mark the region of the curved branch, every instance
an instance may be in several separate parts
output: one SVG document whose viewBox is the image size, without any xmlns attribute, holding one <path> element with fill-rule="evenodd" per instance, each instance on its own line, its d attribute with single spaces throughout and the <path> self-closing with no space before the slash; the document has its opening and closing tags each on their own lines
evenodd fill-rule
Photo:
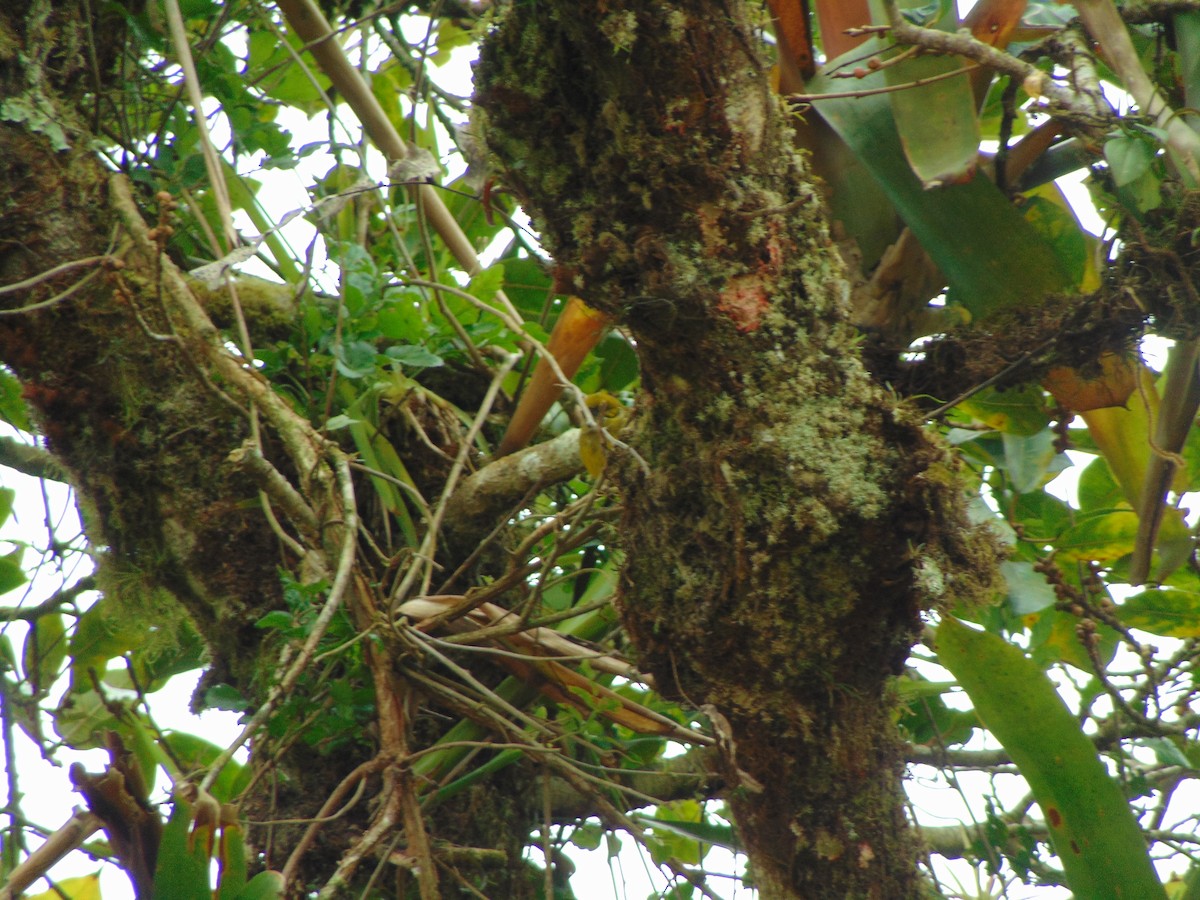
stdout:
<svg viewBox="0 0 1200 900">
<path fill-rule="evenodd" d="M 474 535 L 487 532 L 494 524 L 496 518 L 536 489 L 574 477 L 583 468 L 579 452 L 580 429 L 571 429 L 553 439 L 497 459 L 467 478 L 450 498 L 446 508 L 444 526 L 447 536 L 455 545 L 464 546 L 471 543 Z"/>
</svg>

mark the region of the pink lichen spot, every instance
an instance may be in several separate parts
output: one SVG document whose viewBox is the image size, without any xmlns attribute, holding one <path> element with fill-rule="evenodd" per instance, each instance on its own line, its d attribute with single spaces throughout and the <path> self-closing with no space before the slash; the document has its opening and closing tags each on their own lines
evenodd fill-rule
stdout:
<svg viewBox="0 0 1200 900">
<path fill-rule="evenodd" d="M 757 330 L 765 313 L 769 309 L 770 303 L 764 283 L 758 276 L 739 276 L 732 279 L 721 294 L 717 305 L 719 310 L 729 318 L 740 333 L 748 333 Z"/>
</svg>

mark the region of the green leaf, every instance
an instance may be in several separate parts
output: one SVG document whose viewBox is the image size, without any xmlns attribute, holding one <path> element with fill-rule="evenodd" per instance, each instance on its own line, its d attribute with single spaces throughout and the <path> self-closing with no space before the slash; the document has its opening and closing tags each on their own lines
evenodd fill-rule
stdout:
<svg viewBox="0 0 1200 900">
<path fill-rule="evenodd" d="M 205 691 L 203 699 L 204 708 L 237 712 L 243 712 L 249 708 L 250 704 L 243 694 L 235 688 L 223 683 L 211 686 Z"/>
<path fill-rule="evenodd" d="M 173 801 L 173 809 L 162 835 L 155 874 L 153 896 L 157 900 L 212 900 L 208 869 L 208 856 L 201 840 L 192 841 L 190 832 L 195 808 L 176 792 Z"/>
<path fill-rule="evenodd" d="M 417 546 L 416 528 L 408 509 L 402 492 L 391 479 L 396 480 L 408 486 L 415 495 L 419 496 L 419 492 L 395 448 L 382 434 L 374 423 L 364 418 L 369 409 L 373 413 L 376 401 L 372 395 L 364 393 L 347 412 L 357 418 L 349 427 L 349 432 L 366 467 L 389 477 L 381 477 L 371 474 L 371 481 L 387 511 L 396 518 L 409 546 Z"/>
<path fill-rule="evenodd" d="M 709 822 L 703 806 L 697 801 L 689 800 L 660 804 L 653 817 L 635 813 L 633 820 L 654 830 L 659 852 L 688 864 L 698 864 L 706 854 L 708 846 L 718 846 L 735 853 L 744 851 L 733 827 L 727 824 Z"/>
<path fill-rule="evenodd" d="M 1009 516 L 1011 520 L 1021 524 L 1026 539 L 1043 543 L 1055 542 L 1058 536 L 1072 524 L 1076 511 L 1061 499 L 1043 491 L 1039 491 L 1014 497 Z"/>
<path fill-rule="evenodd" d="M 1125 498 L 1121 486 L 1117 483 L 1107 462 L 1101 457 L 1097 457 L 1084 467 L 1077 483 L 1077 493 L 1080 509 L 1086 512 L 1094 512 L 1112 509 L 1125 504 Z"/>
<path fill-rule="evenodd" d="M 52 613 L 40 616 L 31 623 L 23 645 L 22 666 L 26 680 L 33 686 L 36 693 L 42 695 L 50 690 L 60 671 L 67 654 L 68 644 L 64 619 L 62 613 Z"/>
<path fill-rule="evenodd" d="M 387 357 L 396 361 L 405 366 L 413 368 L 422 368 L 437 367 L 443 365 L 443 359 L 420 345 L 394 345 L 387 348 L 384 353 Z"/>
<path fill-rule="evenodd" d="M 1123 187 L 1132 183 L 1148 173 L 1158 150 L 1146 138 L 1121 134 L 1106 141 L 1103 151 L 1112 177 L 1117 187 Z"/>
<path fill-rule="evenodd" d="M 28 581 L 21 563 L 24 547 L 19 547 L 0 558 L 0 596 L 23 585 Z"/>
<path fill-rule="evenodd" d="M 1154 752 L 1157 761 L 1163 765 L 1177 766 L 1191 771 L 1196 767 L 1185 753 L 1171 738 L 1145 738 L 1137 740 L 1135 744 L 1146 747 Z"/>
<path fill-rule="evenodd" d="M 585 822 L 584 824 L 571 830 L 570 843 L 584 850 L 595 850 L 599 848 L 606 830 L 598 824 Z"/>
<path fill-rule="evenodd" d="M 346 377 L 355 380 L 363 378 L 376 371 L 376 353 L 375 348 L 371 343 L 364 341 L 352 341 L 345 344 L 341 344 L 335 347 L 333 353 L 336 365 L 339 372 Z"/>
<path fill-rule="evenodd" d="M 1200 637 L 1200 592 L 1167 588 L 1159 588 L 1143 591 L 1126 599 L 1119 607 L 1120 620 L 1127 626 L 1161 636 L 1185 639 Z"/>
<path fill-rule="evenodd" d="M 1008 434 L 1032 436 L 1044 430 L 1049 420 L 1045 398 L 1039 387 L 1030 386 L 1019 390 L 998 391 L 991 389 L 981 391 L 958 405 L 956 410 L 998 431 Z"/>
<path fill-rule="evenodd" d="M 884 68 L 887 84 L 901 89 L 888 94 L 897 131 L 907 159 L 924 188 L 933 189 L 970 180 L 976 171 L 980 137 L 980 130 L 974 93 L 964 61 L 955 55 L 921 54 Z M 953 33 L 958 27 L 957 10 L 951 2 L 926 26 Z M 872 2 L 874 21 L 887 21 L 880 2 Z M 931 78 L 930 83 L 915 86 L 914 82 Z M 953 72 L 961 72 L 958 77 L 948 77 Z"/>
<path fill-rule="evenodd" d="M 942 695 L 955 685 L 951 683 L 930 682 L 918 676 L 914 678 L 910 676 L 897 680 L 902 707 L 898 720 L 898 724 L 907 738 L 915 744 L 934 745 L 941 747 L 964 743 L 971 738 L 977 726 L 976 717 L 971 713 L 949 708 L 942 699 Z"/>
<path fill-rule="evenodd" d="M 1096 238 L 1084 229 L 1057 182 L 1052 182 L 1027 193 L 1020 208 L 1025 219 L 1045 240 L 1062 263 L 1073 285 L 1082 292 L 1095 291 L 1101 284 L 1096 269 Z"/>
<path fill-rule="evenodd" d="M 526 320 L 540 321 L 547 306 L 554 297 L 553 281 L 543 262 L 527 256 L 516 258 L 504 258 L 505 281 L 504 288 L 506 294 Z M 562 308 L 563 304 L 559 301 L 558 308 Z"/>
<path fill-rule="evenodd" d="M 1071 613 L 1048 607 L 1040 613 L 1030 629 L 1030 649 L 1033 660 L 1044 669 L 1056 663 L 1066 663 L 1090 675 L 1095 669 L 1089 651 L 1083 646 L 1078 629 L 1081 620 Z M 1119 637 L 1117 633 L 1107 625 L 1097 624 L 1094 632 L 1097 642 L 1091 651 L 1102 664 L 1107 665 L 1115 655 Z"/>
<path fill-rule="evenodd" d="M 222 753 L 222 748 L 200 736 L 185 732 L 173 731 L 163 734 L 163 738 L 174 758 L 184 770 L 176 775 L 191 775 L 207 769 Z M 246 785 L 251 775 L 247 767 L 234 761 L 229 761 L 209 789 L 212 796 L 221 803 L 237 801 L 240 792 Z"/>
<path fill-rule="evenodd" d="M 946 277 L 954 294 L 977 321 L 999 310 L 1036 303 L 1049 294 L 1072 290 L 1072 280 L 1062 260 L 993 183 L 979 175 L 968 182 L 926 191 L 906 160 L 887 95 L 877 94 L 852 98 L 815 99 L 814 108 L 832 127 L 870 171 L 906 223 Z M 829 66 L 844 62 L 853 67 L 859 59 L 886 51 L 886 42 L 871 38 Z M 812 93 L 844 92 L 844 83 L 820 74 L 807 85 Z M 886 86 L 883 74 L 873 73 L 855 83 L 856 88 L 868 89 Z"/>
<path fill-rule="evenodd" d="M 1005 458 L 1005 469 L 1012 488 L 1019 493 L 1029 493 L 1034 491 L 1069 464 L 1069 460 L 1059 454 L 1055 446 L 1055 435 L 1048 429 L 1044 429 L 1033 435 L 1006 433 L 1001 434 Z"/>
<path fill-rule="evenodd" d="M 22 431 L 29 432 L 33 430 L 29 416 L 29 412 L 22 393 L 22 387 L 17 378 L 6 369 L 0 368 L 0 419 Z"/>
<path fill-rule="evenodd" d="M 281 610 L 273 610 L 262 617 L 255 623 L 255 627 L 261 629 L 268 630 L 272 629 L 285 630 L 291 629 L 295 623 L 293 614 L 287 611 Z"/>
<path fill-rule="evenodd" d="M 473 296 L 486 302 L 490 302 L 497 292 L 502 288 L 505 278 L 505 264 L 496 263 L 472 277 L 466 290 Z"/>
<path fill-rule="evenodd" d="M 1014 759 L 1040 805 L 1071 890 L 1078 897 L 1094 900 L 1149 900 L 1166 896 L 1150 861 L 1144 837 L 1118 784 L 1111 778 L 1093 746 L 1059 696 L 1052 682 L 1022 651 L 998 636 L 972 629 L 948 615 L 939 624 L 936 641 L 939 661 L 953 673 L 970 697 L 981 720 Z"/>
<path fill-rule="evenodd" d="M 247 863 L 245 843 L 242 828 L 236 824 L 222 826 L 218 852 L 220 863 L 220 879 L 215 900 L 238 900 L 247 886 Z"/>
<path fill-rule="evenodd" d="M 113 601 L 103 597 L 80 616 L 70 638 L 71 673 L 73 689 L 84 688 L 90 684 L 89 669 L 101 674 L 106 671 L 109 661 L 131 650 L 145 639 L 146 626 L 127 618 L 120 618 Z"/>
<path fill-rule="evenodd" d="M 87 749 L 103 746 L 103 735 L 110 730 L 119 730 L 120 722 L 95 690 L 69 692 L 53 716 L 54 730 L 66 744 L 75 749 Z"/>
<path fill-rule="evenodd" d="M 1028 562 L 1016 560 L 1001 562 L 1000 569 L 1007 585 L 1007 602 L 1014 615 L 1023 616 L 1037 612 L 1054 605 L 1057 599 L 1053 588 L 1047 581 L 1045 576 L 1035 571 L 1032 565 Z"/>
<path fill-rule="evenodd" d="M 236 900 L 275 900 L 283 895 L 285 885 L 282 873 L 275 871 L 265 871 L 259 873 L 247 883 L 245 887 L 237 896 Z"/>
<path fill-rule="evenodd" d="M 411 344 L 417 342 L 424 336 L 427 322 L 420 296 L 413 291 L 391 288 L 384 291 L 384 302 L 378 311 L 376 321 L 381 334 L 389 340 Z"/>
<path fill-rule="evenodd" d="M 1130 509 L 1114 509 L 1078 516 L 1076 525 L 1067 530 L 1060 538 L 1058 545 L 1059 561 L 1113 561 L 1132 552 L 1137 532 L 1137 515 Z"/>
</svg>

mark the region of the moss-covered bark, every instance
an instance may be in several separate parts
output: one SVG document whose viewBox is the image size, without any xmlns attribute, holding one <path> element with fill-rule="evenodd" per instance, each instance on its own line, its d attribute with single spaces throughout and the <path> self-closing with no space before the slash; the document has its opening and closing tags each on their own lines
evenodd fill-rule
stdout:
<svg viewBox="0 0 1200 900">
<path fill-rule="evenodd" d="M 630 462 L 622 471 L 626 565 L 622 590 L 623 620 L 662 689 L 698 704 L 711 703 L 731 724 L 725 768 L 733 808 L 763 897 L 909 897 L 918 895 L 915 844 L 904 825 L 899 754 L 887 678 L 901 669 L 924 610 L 949 598 L 969 599 L 989 587 L 996 549 L 967 526 L 951 463 L 939 445 L 864 371 L 846 309 L 847 284 L 804 163 L 794 149 L 785 114 L 769 90 L 745 8 L 737 2 L 539 2 L 515 4 L 487 40 L 476 78 L 489 144 L 504 165 L 506 182 L 526 202 L 557 261 L 561 285 L 627 322 L 637 341 L 646 390 L 633 441 L 649 468 Z"/>
<path fill-rule="evenodd" d="M 160 628 L 185 621 L 181 610 L 159 592 L 165 587 L 181 603 L 222 661 L 249 662 L 261 637 L 252 622 L 278 600 L 278 549 L 255 510 L 256 486 L 224 463 L 248 432 L 246 421 L 220 399 L 198 374 L 198 365 L 172 333 L 157 283 L 155 261 L 130 252 L 107 194 L 110 174 L 92 152 L 85 111 L 106 102 L 115 59 L 124 39 L 125 20 L 112 9 L 92 17 L 88 4 L 13 4 L 0 22 L 0 96 L 20 99 L 30 116 L 0 123 L 0 160 L 6 173 L 0 187 L 0 283 L 15 284 L 68 262 L 111 255 L 111 260 L 69 270 L 0 297 L 9 309 L 43 303 L 70 290 L 69 295 L 37 312 L 0 317 L 0 359 L 18 375 L 51 449 L 72 476 L 95 544 L 108 547 L 100 578 L 109 596 L 146 606 L 126 612 Z"/>
<path fill-rule="evenodd" d="M 123 103 L 117 62 L 128 38 L 127 21 L 111 4 L 22 2 L 0 5 L 0 99 L 20 98 L 30 115 L 0 120 L 0 283 L 0 360 L 18 376 L 48 446 L 74 486 L 98 560 L 104 601 L 125 634 L 140 627 L 148 641 L 177 629 L 197 629 L 210 650 L 211 679 L 231 683 L 257 706 L 276 679 L 280 648 L 256 624 L 265 612 L 284 606 L 278 566 L 299 570 L 302 562 L 279 541 L 263 513 L 258 484 L 229 458 L 250 435 L 245 388 L 223 379 L 170 299 L 167 257 L 141 248 L 110 187 L 111 172 L 96 155 L 93 127 Z M 430 836 L 453 847 L 482 848 L 479 861 L 455 860 L 455 868 L 497 897 L 534 897 L 541 886 L 522 853 L 528 831 L 541 818 L 528 767 L 512 766 L 496 779 L 441 805 L 425 823 Z M 242 803 L 250 819 L 272 823 L 249 833 L 265 864 L 282 869 L 312 817 L 345 774 L 379 751 L 379 728 L 345 736 L 343 752 L 324 755 L 268 742 L 254 760 L 272 771 Z M 361 803 L 319 836 L 296 879 L 301 885 L 325 884 L 383 802 Z M 264 453 L 304 491 L 316 478 L 298 476 L 277 428 L 264 414 L 260 419 Z M 338 548 L 341 521 L 319 489 L 304 497 L 325 520 L 321 537 Z M 157 217 L 156 199 L 139 194 L 147 225 Z M 445 720 L 441 717 L 419 737 L 436 740 Z M 278 307 L 266 308 L 269 327 L 280 327 Z M 40 278 L 63 263 L 84 262 Z M 403 881 L 390 894 L 404 896 Z M 376 779 L 369 786 L 386 798 Z"/>
</svg>

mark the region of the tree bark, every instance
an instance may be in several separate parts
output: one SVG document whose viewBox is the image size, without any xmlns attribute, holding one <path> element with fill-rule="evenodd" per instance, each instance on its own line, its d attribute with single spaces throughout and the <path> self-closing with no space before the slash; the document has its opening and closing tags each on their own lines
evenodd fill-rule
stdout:
<svg viewBox="0 0 1200 900">
<path fill-rule="evenodd" d="M 2 14 L 3 46 L 22 48 L 0 61 L 0 95 L 24 99 L 38 112 L 25 120 L 0 121 L 0 158 L 8 175 L 0 186 L 0 284 L 33 280 L 27 289 L 0 297 L 9 310 L 45 303 L 44 309 L 0 316 L 0 358 L 19 378 L 51 451 L 71 476 L 93 542 L 106 549 L 100 587 L 157 628 L 189 628 L 188 616 L 209 642 L 217 661 L 239 669 L 231 679 L 249 682 L 261 634 L 253 623 L 278 602 L 278 548 L 255 507 L 257 486 L 226 462 L 248 433 L 247 422 L 202 373 L 201 361 L 180 337 L 163 300 L 157 260 L 135 250 L 121 226 L 108 189 L 111 174 L 92 151 L 88 104 L 106 104 L 113 62 L 124 40 L 125 20 L 111 11 L 91 17 L 87 4 L 15 5 Z M 78 260 L 84 264 L 45 278 L 41 274 Z M 162 593 L 164 587 L 183 607 L 179 608 Z"/>
<path fill-rule="evenodd" d="M 946 602 L 969 602 L 992 589 L 997 551 L 991 539 L 968 526 L 952 459 L 918 420 L 864 371 L 847 311 L 848 286 L 805 163 L 794 148 L 785 112 L 769 91 L 745 6 L 736 2 L 540 2 L 515 4 L 486 40 L 477 73 L 477 100 L 486 112 L 486 138 L 557 261 L 559 284 L 630 327 L 641 358 L 644 394 L 631 442 L 644 462 L 627 457 L 618 474 L 624 496 L 622 616 L 642 658 L 664 692 L 713 708 L 714 728 L 723 739 L 728 797 L 764 898 L 917 897 L 917 843 L 904 822 L 901 757 L 888 681 L 903 665 L 924 611 Z"/>
</svg>

